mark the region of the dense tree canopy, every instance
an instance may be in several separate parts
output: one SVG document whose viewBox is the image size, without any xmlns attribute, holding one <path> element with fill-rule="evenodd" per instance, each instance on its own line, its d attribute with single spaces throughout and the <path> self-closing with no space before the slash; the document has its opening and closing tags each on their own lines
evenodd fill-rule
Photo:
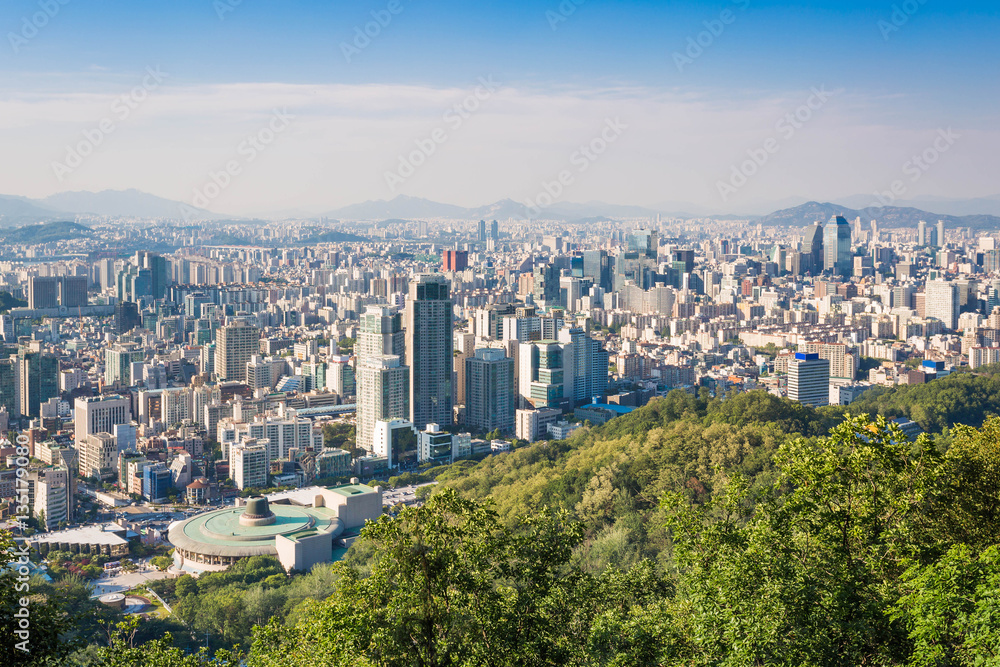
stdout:
<svg viewBox="0 0 1000 667">
<path fill-rule="evenodd" d="M 1000 415 L 1000 374 L 994 366 L 972 372 L 958 372 L 925 384 L 902 385 L 894 387 L 878 387 L 865 392 L 859 400 L 849 407 L 854 414 L 882 415 L 890 418 L 905 417 L 913 420 L 924 430 L 933 433 L 940 433 L 956 424 L 960 424 L 979 427 L 990 415 Z"/>
<path fill-rule="evenodd" d="M 465 462 L 421 473 L 440 482 L 422 507 L 407 507 L 367 525 L 343 562 L 288 576 L 272 558 L 247 559 L 227 572 L 156 584 L 176 606 L 178 648 L 167 637 L 144 643 L 143 625 L 121 624 L 90 665 L 375 666 L 502 665 L 657 666 L 815 665 L 960 666 L 1000 665 L 1000 419 L 990 417 L 994 376 L 963 373 L 926 385 L 868 395 L 853 417 L 839 407 L 815 410 L 757 391 L 721 399 L 676 391 L 602 427 L 581 429 L 566 441 L 537 443 L 477 463 Z M 888 418 L 903 414 L 919 421 L 929 433 L 912 442 Z M 209 650 L 193 649 L 198 636 L 209 635 Z M 235 645 L 236 651 L 210 654 L 210 650 Z"/>
</svg>

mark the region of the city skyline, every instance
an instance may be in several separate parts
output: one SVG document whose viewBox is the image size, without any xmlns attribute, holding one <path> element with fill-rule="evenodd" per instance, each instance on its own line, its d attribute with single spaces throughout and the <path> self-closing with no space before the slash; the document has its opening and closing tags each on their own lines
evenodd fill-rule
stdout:
<svg viewBox="0 0 1000 667">
<path fill-rule="evenodd" d="M 928 0 L 494 1 L 151 0 L 143 3 L 9 0 L 0 11 L 0 511 L 0 617 L 14 665 L 509 665 L 665 665 L 990 663 L 1000 642 L 995 610 L 1000 583 L 1000 192 L 996 180 L 1000 8 L 993 2 L 932 3 Z"/>
</svg>

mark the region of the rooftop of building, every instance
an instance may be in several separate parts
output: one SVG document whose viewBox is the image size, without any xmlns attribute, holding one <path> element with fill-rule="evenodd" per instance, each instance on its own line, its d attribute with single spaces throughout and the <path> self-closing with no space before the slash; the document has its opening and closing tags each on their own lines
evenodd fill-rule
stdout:
<svg viewBox="0 0 1000 667">
<path fill-rule="evenodd" d="M 247 507 L 228 508 L 212 511 L 172 525 L 169 531 L 169 541 L 179 548 L 213 556 L 243 557 L 275 553 L 274 540 L 279 535 L 289 536 L 306 531 L 321 532 L 341 532 L 343 528 L 335 508 L 317 507 L 304 507 L 289 505 L 273 504 L 269 506 L 275 517 L 275 522 L 264 525 L 244 525 L 240 520 Z"/>
<path fill-rule="evenodd" d="M 34 535 L 29 540 L 35 543 L 69 543 L 99 545 L 105 544 L 114 546 L 126 544 L 128 540 L 115 533 L 125 533 L 127 530 L 115 524 L 98 524 L 41 534 Z"/>
<path fill-rule="evenodd" d="M 634 406 L 630 406 L 614 404 L 600 403 L 592 403 L 581 407 L 585 409 L 588 408 L 600 408 L 610 410 L 620 414 L 626 414 L 631 412 L 636 409 Z"/>
</svg>

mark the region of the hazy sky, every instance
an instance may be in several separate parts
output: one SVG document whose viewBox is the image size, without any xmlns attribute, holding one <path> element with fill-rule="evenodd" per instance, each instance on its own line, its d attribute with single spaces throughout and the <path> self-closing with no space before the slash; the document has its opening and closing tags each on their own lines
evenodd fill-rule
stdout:
<svg viewBox="0 0 1000 667">
<path fill-rule="evenodd" d="M 507 197 L 525 202 L 565 175 L 558 199 L 645 205 L 689 201 L 711 210 L 734 211 L 793 196 L 829 199 L 903 186 L 903 197 L 997 195 L 1000 14 L 996 2 L 893 1 L 784 3 L 756 0 L 704 2 L 464 2 L 417 0 L 358 2 L 274 0 L 102 0 L 7 0 L 0 11 L 0 193 L 39 197 L 67 190 L 138 189 L 229 213 L 318 212 L 365 200 L 411 195 L 473 207 Z M 77 161 L 66 148 L 91 153 Z"/>
</svg>

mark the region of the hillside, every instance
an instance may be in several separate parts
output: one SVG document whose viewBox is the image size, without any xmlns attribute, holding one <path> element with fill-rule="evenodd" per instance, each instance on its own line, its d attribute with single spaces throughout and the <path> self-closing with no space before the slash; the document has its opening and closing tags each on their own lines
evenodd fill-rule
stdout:
<svg viewBox="0 0 1000 667">
<path fill-rule="evenodd" d="M 923 430 L 932 433 L 943 433 L 956 423 L 979 427 L 989 416 L 1000 415 L 1000 366 L 994 365 L 981 367 L 973 371 L 964 370 L 926 384 L 902 385 L 895 387 L 876 387 L 869 390 L 850 406 L 850 411 L 855 414 L 883 415 L 889 418 L 903 417 L 914 420 Z"/>
<path fill-rule="evenodd" d="M 74 222 L 66 221 L 55 221 L 38 224 L 28 225 L 1 233 L 0 236 L 6 244 L 36 244 L 72 240 L 83 238 L 92 238 L 94 234 L 90 228 Z"/>
<path fill-rule="evenodd" d="M 125 621 L 111 635 L 111 646 L 89 646 L 99 665 L 397 666 L 410 665 L 577 665 L 581 667 L 779 664 L 982 665 L 990 647 L 1000 645 L 1000 629 L 991 621 L 1000 578 L 1000 419 L 982 419 L 998 405 L 997 368 L 983 373 L 962 373 L 924 386 L 876 391 L 866 398 L 868 407 L 912 414 L 929 400 L 942 405 L 924 421 L 935 434 L 912 442 L 883 417 L 849 417 L 842 408 L 813 409 L 758 391 L 720 399 L 678 391 L 598 428 L 583 428 L 564 442 L 535 443 L 505 454 L 428 471 L 440 481 L 423 507 L 402 508 L 367 525 L 342 562 L 286 577 L 273 557 L 250 558 L 224 573 L 164 580 L 154 587 L 174 604 L 180 649 L 161 638 L 135 645 L 135 622 Z M 917 659 L 941 651 L 968 654 L 969 660 L 928 662 Z M 203 635 L 210 648 L 236 651 L 191 654 Z M 46 614 L 38 613 L 39 631 L 55 631 Z M 955 425 L 965 418 L 982 427 Z"/>
<path fill-rule="evenodd" d="M 9 227 L 46 220 L 50 220 L 61 215 L 57 212 L 44 206 L 40 202 L 21 197 L 17 197 L 0 195 L 0 227 Z"/>
<path fill-rule="evenodd" d="M 330 568 L 318 568 L 289 587 L 275 560 L 257 556 L 225 574 L 175 580 L 178 614 L 225 645 L 243 639 L 237 650 L 187 656 L 167 638 L 134 646 L 135 621 L 122 622 L 111 635 L 111 646 L 95 650 L 100 665 L 299 667 L 450 666 L 455 665 L 619 667 L 668 667 L 762 665 L 945 665 L 963 667 L 994 664 L 1000 633 L 995 617 L 1000 578 L 1000 419 L 991 419 L 980 429 L 959 427 L 945 456 L 925 437 L 913 443 L 885 419 L 847 418 L 823 439 L 789 439 L 774 450 L 772 483 L 748 483 L 736 475 L 707 502 L 691 484 L 651 502 L 659 513 L 647 519 L 667 546 L 660 564 L 622 559 L 623 537 L 594 540 L 568 511 L 535 506 L 508 518 L 489 500 L 469 500 L 447 487 L 434 493 L 423 507 L 397 508 L 397 514 L 368 523 L 346 559 Z M 623 496 L 599 486 L 582 497 L 585 509 L 623 505 Z M 806 415 L 771 403 L 785 428 Z M 735 413 L 706 406 L 705 419 L 716 424 L 730 421 Z M 692 408 L 676 397 L 659 417 L 672 417 L 672 410 Z M 245 627 L 271 617 L 267 626 L 254 628 L 252 644 L 245 637 Z M 595 549 L 607 557 L 604 566 L 592 568 Z M 649 413 L 630 426 L 656 422 Z M 768 408 L 768 402 L 752 401 L 743 407 Z"/>
<path fill-rule="evenodd" d="M 563 508 L 585 523 L 588 539 L 577 552 L 585 566 L 599 571 L 610 562 L 634 563 L 644 557 L 663 559 L 666 547 L 665 535 L 657 526 L 658 501 L 665 493 L 685 490 L 701 503 L 708 500 L 737 474 L 758 486 L 773 482 L 775 453 L 781 445 L 801 436 L 812 438 L 824 435 L 851 413 L 911 418 L 944 445 L 949 441 L 945 434 L 955 423 L 980 427 L 988 415 L 1000 413 L 1000 368 L 989 368 L 980 373 L 958 373 L 927 384 L 872 389 L 849 407 L 812 408 L 760 391 L 742 393 L 723 400 L 693 396 L 679 390 L 597 428 L 582 429 L 565 441 L 535 443 L 518 449 L 509 455 L 490 457 L 480 463 L 461 462 L 434 471 L 437 481 L 471 499 L 493 498 L 502 516 L 515 517 L 544 505 Z"/>
<path fill-rule="evenodd" d="M 113 217 L 160 219 L 176 219 L 213 220 L 225 217 L 205 210 L 194 208 L 188 204 L 163 198 L 133 189 L 127 190 L 107 190 L 100 192 L 79 191 L 75 192 L 64 192 L 50 196 L 40 201 L 43 206 L 61 211 L 78 214 L 89 214 Z"/>
</svg>

